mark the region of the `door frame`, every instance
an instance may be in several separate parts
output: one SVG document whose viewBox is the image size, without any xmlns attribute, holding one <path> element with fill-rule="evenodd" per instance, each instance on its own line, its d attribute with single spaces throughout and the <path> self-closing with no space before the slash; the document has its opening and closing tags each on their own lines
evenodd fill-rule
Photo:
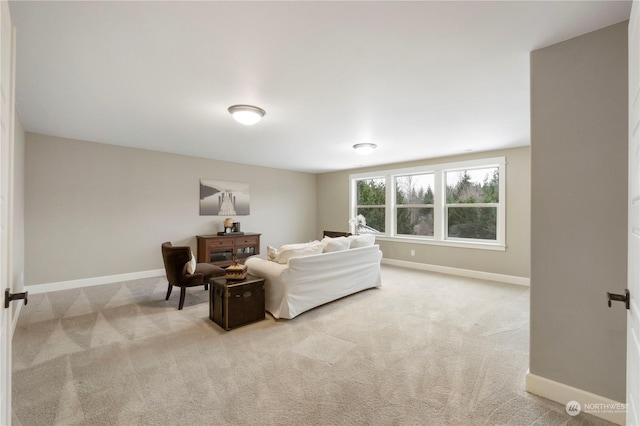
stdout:
<svg viewBox="0 0 640 426">
<path fill-rule="evenodd" d="M 12 290 L 13 212 L 13 193 L 15 114 L 15 66 L 16 32 L 11 22 L 10 12 L 8 2 L 3 0 L 0 5 L 0 44 L 1 48 L 0 73 L 0 227 L 0 297 L 2 301 L 0 305 L 0 388 L 0 425 L 11 425 L 12 371 L 12 355 L 11 344 L 14 327 L 13 315 L 15 311 L 13 306 L 4 307 L 4 289 Z"/>
</svg>

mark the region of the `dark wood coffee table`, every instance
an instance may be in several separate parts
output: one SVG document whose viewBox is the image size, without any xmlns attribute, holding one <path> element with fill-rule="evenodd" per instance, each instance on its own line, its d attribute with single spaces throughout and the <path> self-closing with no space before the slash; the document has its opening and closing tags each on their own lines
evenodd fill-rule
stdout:
<svg viewBox="0 0 640 426">
<path fill-rule="evenodd" d="M 212 283 L 209 289 L 209 318 L 224 329 L 228 330 L 265 319 L 265 304 L 264 279 L 253 275 L 248 275 L 243 281 L 229 280 L 222 278 L 215 278 Z"/>
</svg>

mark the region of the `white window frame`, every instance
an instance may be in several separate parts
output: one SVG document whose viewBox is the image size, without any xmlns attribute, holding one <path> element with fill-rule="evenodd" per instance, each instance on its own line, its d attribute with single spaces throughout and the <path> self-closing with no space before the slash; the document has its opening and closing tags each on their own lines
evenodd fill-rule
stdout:
<svg viewBox="0 0 640 426">
<path fill-rule="evenodd" d="M 382 241 L 408 242 L 418 244 L 424 244 L 492 250 L 506 250 L 506 162 L 505 157 L 494 157 L 481 159 L 398 169 L 382 170 L 349 175 L 350 217 L 355 217 L 357 213 L 356 200 L 356 180 L 379 178 L 384 178 L 386 191 L 385 198 L 385 233 L 376 234 L 376 239 Z M 499 175 L 499 203 L 476 203 L 471 205 L 465 204 L 465 207 L 497 207 L 496 240 L 485 240 L 465 238 L 447 238 L 447 212 L 445 178 L 445 173 L 449 171 L 479 169 L 497 166 Z M 416 174 L 434 173 L 434 236 L 413 236 L 396 233 L 395 215 L 396 211 L 395 189 L 395 177 Z"/>
<path fill-rule="evenodd" d="M 376 173 L 361 177 L 350 179 L 350 212 L 352 212 L 350 218 L 355 218 L 357 215 L 358 207 L 371 208 L 385 208 L 385 229 L 388 229 L 388 211 L 389 189 L 388 180 L 384 174 Z M 357 205 L 357 186 L 356 181 L 366 179 L 385 179 L 385 205 Z M 350 220 L 350 232 L 355 234 L 355 229 L 357 225 Z M 378 235 L 387 235 L 387 233 L 383 234 L 375 234 Z"/>
</svg>

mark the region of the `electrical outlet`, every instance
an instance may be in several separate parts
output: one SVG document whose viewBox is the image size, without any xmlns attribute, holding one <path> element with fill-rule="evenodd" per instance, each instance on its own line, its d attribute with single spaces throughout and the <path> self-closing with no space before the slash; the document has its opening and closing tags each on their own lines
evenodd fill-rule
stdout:
<svg viewBox="0 0 640 426">
<path fill-rule="evenodd" d="M 412 249 L 410 252 L 411 257 L 412 256 L 415 256 L 415 250 Z"/>
</svg>

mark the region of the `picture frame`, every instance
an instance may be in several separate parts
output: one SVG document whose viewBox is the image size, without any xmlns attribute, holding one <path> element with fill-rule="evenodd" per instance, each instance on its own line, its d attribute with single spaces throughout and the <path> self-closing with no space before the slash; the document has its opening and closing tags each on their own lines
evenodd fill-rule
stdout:
<svg viewBox="0 0 640 426">
<path fill-rule="evenodd" d="M 228 217 L 233 216 L 250 215 L 250 201 L 249 184 L 247 183 L 200 179 L 200 216 L 211 215 Z"/>
</svg>

